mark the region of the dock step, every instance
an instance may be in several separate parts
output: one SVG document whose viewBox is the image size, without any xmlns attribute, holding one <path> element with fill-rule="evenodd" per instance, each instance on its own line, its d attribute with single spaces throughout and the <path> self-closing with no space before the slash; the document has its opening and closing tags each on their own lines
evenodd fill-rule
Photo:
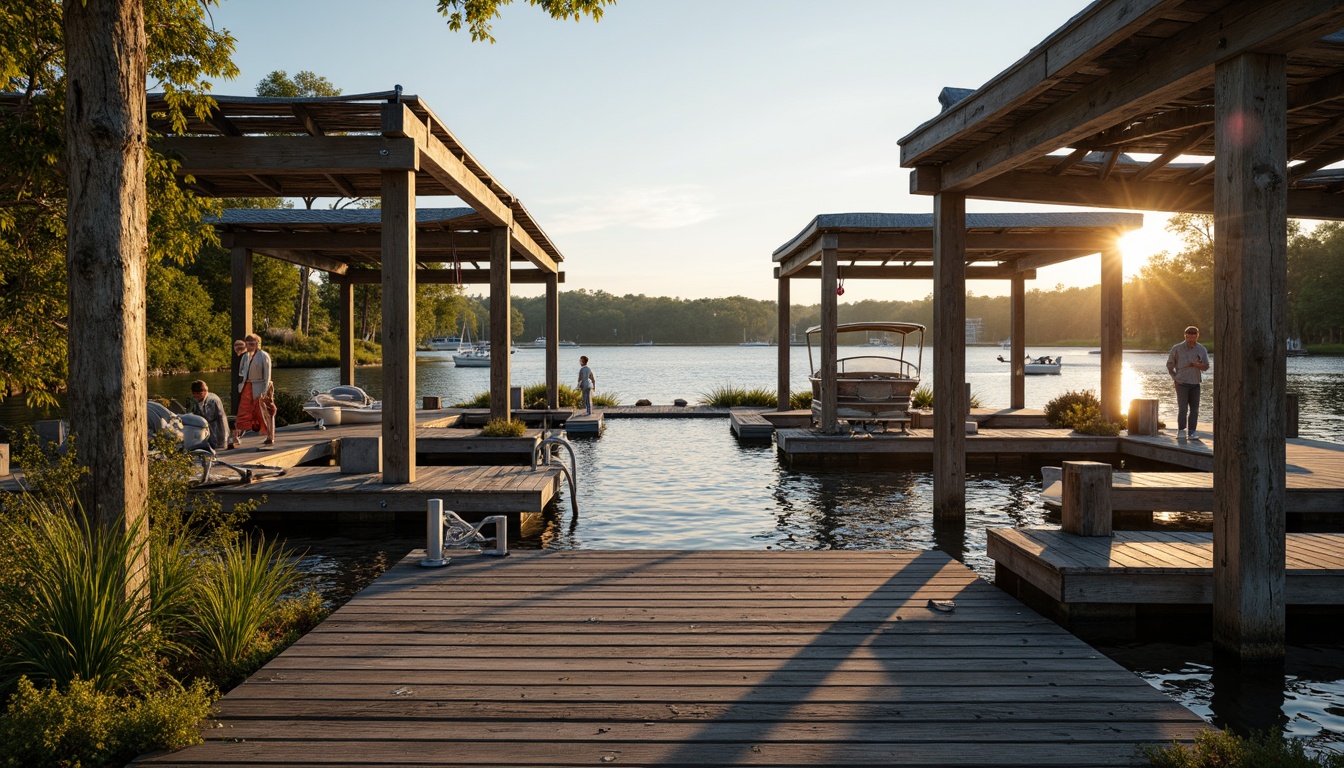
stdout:
<svg viewBox="0 0 1344 768">
<path fill-rule="evenodd" d="M 571 435 L 600 435 L 604 427 L 604 414 L 599 410 L 590 415 L 586 415 L 577 412 L 566 421 L 564 430 Z"/>
<path fill-rule="evenodd" d="M 773 436 L 774 425 L 763 416 L 760 411 L 735 409 L 730 412 L 730 427 L 733 433 L 740 439 L 759 439 L 768 440 Z"/>
</svg>

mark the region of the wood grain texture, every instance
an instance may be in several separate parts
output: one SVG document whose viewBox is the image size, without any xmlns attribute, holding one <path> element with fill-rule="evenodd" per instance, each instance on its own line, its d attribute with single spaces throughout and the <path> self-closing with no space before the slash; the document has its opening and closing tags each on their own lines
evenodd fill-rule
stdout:
<svg viewBox="0 0 1344 768">
<path fill-rule="evenodd" d="M 940 552 L 516 552 L 505 560 L 457 555 L 446 570 L 416 568 L 414 553 L 220 702 L 219 716 L 199 747 L 142 758 L 141 765 L 594 765 L 1069 765 L 1137 765 L 1135 745 L 1190 740 L 1204 722 L 1119 666 L 1000 592 Z M 952 613 L 930 609 L 928 599 L 956 600 Z"/>
</svg>

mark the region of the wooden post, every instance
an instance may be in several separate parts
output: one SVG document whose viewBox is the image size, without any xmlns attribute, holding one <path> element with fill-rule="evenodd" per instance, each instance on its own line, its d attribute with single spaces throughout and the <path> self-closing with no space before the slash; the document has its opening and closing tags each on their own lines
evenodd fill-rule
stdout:
<svg viewBox="0 0 1344 768">
<path fill-rule="evenodd" d="M 65 4 L 63 18 L 65 53 L 65 162 L 68 190 L 66 224 L 68 296 L 68 410 L 79 444 L 77 458 L 88 471 L 80 492 L 86 514 L 102 528 L 124 532 L 140 545 L 146 542 L 148 484 L 146 334 L 147 215 L 145 174 L 147 46 L 143 2 L 88 1 Z M 125 597 L 139 600 L 147 571 L 147 546 L 138 546 L 126 566 Z"/>
<path fill-rule="evenodd" d="M 1112 468 L 1109 464 L 1086 461 L 1073 462 L 1067 461 L 1062 464 L 1063 478 L 1061 524 L 1065 532 L 1081 536 L 1112 536 L 1112 503 L 1111 498 Z"/>
<path fill-rule="evenodd" d="M 1159 401 L 1155 399 L 1134 399 L 1130 401 L 1127 416 L 1127 430 L 1130 436 L 1153 436 L 1158 433 L 1159 413 Z"/>
<path fill-rule="evenodd" d="M 1025 408 L 1025 369 L 1024 360 L 1026 355 L 1025 346 L 1025 277 L 1020 272 L 1011 278 L 1011 309 L 1010 351 L 1011 379 L 1010 408 L 1021 410 Z"/>
<path fill-rule="evenodd" d="M 509 406 L 511 363 L 511 285 L 509 227 L 495 227 L 490 230 L 491 237 L 490 264 L 490 333 L 491 353 L 490 376 L 490 419 L 509 419 L 511 415 Z M 548 338 L 548 345 L 558 344 L 558 338 Z"/>
<path fill-rule="evenodd" d="M 559 374 L 558 345 L 560 340 L 558 294 L 558 273 L 546 274 L 545 327 L 546 344 L 545 357 L 546 404 L 549 409 L 558 409 Z"/>
<path fill-rule="evenodd" d="M 791 337 L 790 332 L 791 323 L 790 316 L 790 279 L 786 276 L 777 277 L 777 379 L 778 399 L 777 410 L 782 412 L 790 410 L 791 387 L 790 374 Z"/>
<path fill-rule="evenodd" d="M 242 339 L 252 332 L 253 300 L 253 254 L 249 249 L 236 247 L 231 250 L 231 321 L 232 340 Z M 241 364 L 241 355 L 234 354 L 231 358 L 233 374 L 230 379 L 231 403 L 230 413 L 237 415 L 241 394 L 238 387 L 237 373 Z"/>
<path fill-rule="evenodd" d="M 416 238 L 415 218 L 416 202 L 414 172 L 402 170 L 382 170 L 382 256 L 382 422 L 383 482 L 387 484 L 413 483 L 416 477 L 415 450 L 415 272 Z"/>
<path fill-rule="evenodd" d="M 1111 422 L 1121 422 L 1121 396 L 1123 364 L 1123 313 L 1122 309 L 1123 279 L 1123 267 L 1122 254 L 1117 246 L 1101 251 L 1101 316 L 1100 321 L 1101 343 L 1101 370 L 1100 393 L 1102 417 Z"/>
<path fill-rule="evenodd" d="M 934 518 L 965 519 L 965 425 L 967 406 L 965 399 L 965 196 L 957 193 L 938 193 L 934 200 L 934 373 L 933 498 Z"/>
<path fill-rule="evenodd" d="M 823 433 L 833 434 L 839 431 L 838 418 L 837 381 L 838 269 L 838 236 L 822 235 L 822 269 L 820 307 L 821 323 L 820 363 L 821 395 L 821 419 L 820 428 Z"/>
<path fill-rule="evenodd" d="M 1282 417 L 1286 390 L 1286 288 L 1287 190 L 1286 68 L 1284 56 L 1254 53 L 1238 56 L 1215 66 L 1215 339 L 1218 348 L 1213 427 L 1220 449 L 1214 452 L 1214 646 L 1247 661 L 1281 661 L 1285 648 L 1285 430 Z"/>
<path fill-rule="evenodd" d="M 354 295 L 354 287 L 349 279 L 339 279 L 340 292 L 339 329 L 338 334 L 340 353 L 340 383 L 354 386 L 355 352 Z"/>
</svg>

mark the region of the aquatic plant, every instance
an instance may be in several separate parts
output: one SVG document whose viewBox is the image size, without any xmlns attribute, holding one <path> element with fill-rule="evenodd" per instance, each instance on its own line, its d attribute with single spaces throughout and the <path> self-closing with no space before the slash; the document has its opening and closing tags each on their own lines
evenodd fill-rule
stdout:
<svg viewBox="0 0 1344 768">
<path fill-rule="evenodd" d="M 523 407 L 527 409 L 546 409 L 546 386 L 544 382 L 525 386 L 523 393 Z M 558 408 L 582 408 L 582 398 L 580 390 L 561 383 L 558 387 Z M 488 408 L 491 403 L 489 390 L 477 394 L 468 400 L 457 403 L 453 407 L 464 408 Z M 617 392 L 593 392 L 593 404 L 602 407 L 616 407 L 620 405 L 620 397 Z"/>
<path fill-rule="evenodd" d="M 700 395 L 700 400 L 703 405 L 714 407 L 772 407 L 778 405 L 778 392 L 764 387 L 749 388 L 739 387 L 725 384 L 716 387 Z"/>
<path fill-rule="evenodd" d="M 1344 768 L 1344 754 L 1329 753 L 1314 757 L 1308 754 L 1302 741 L 1271 733 L 1260 733 L 1245 737 L 1230 732 L 1206 730 L 1199 733 L 1192 748 L 1178 744 L 1167 746 L 1150 746 L 1142 749 L 1143 755 L 1154 768 Z"/>
<path fill-rule="evenodd" d="M 0 764 L 36 768 L 47 766 L 82 766 L 89 768 L 125 765 L 136 756 L 151 751 L 179 749 L 202 741 L 199 723 L 210 714 L 218 694 L 208 682 L 199 679 L 186 688 L 172 682 L 148 697 L 121 696 L 101 691 L 90 682 L 77 679 L 62 687 L 51 684 L 40 689 L 25 677 L 20 679 L 5 715 L 0 718 Z"/>
<path fill-rule="evenodd" d="M 526 424 L 520 420 L 508 419 L 492 419 L 481 429 L 481 435 L 487 437 L 520 437 L 526 432 Z"/>
</svg>

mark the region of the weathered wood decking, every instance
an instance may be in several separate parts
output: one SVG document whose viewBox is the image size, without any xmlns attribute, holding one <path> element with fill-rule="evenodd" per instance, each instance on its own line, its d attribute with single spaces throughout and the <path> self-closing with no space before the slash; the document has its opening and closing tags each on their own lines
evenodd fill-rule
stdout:
<svg viewBox="0 0 1344 768">
<path fill-rule="evenodd" d="M 1079 537 L 1056 529 L 988 529 L 987 553 L 1001 576 L 1004 568 L 1060 603 L 1147 604 L 1212 604 L 1214 586 L 1212 565 L 1213 547 L 1212 532 L 1116 531 L 1114 537 Z M 1312 533 L 1288 533 L 1287 538 L 1287 577 L 1284 603 L 1291 605 L 1344 605 L 1344 534 Z"/>
<path fill-rule="evenodd" d="M 411 555 L 224 699 L 204 745 L 143 759 L 140 765 L 414 765 L 418 766 L 731 765 L 1115 766 L 1141 764 L 1134 745 L 1192 739 L 1202 720 L 1088 646 L 937 552 L 532 551 L 498 559 L 456 554 L 447 570 L 421 570 Z M 932 609 L 930 599 L 957 603 L 951 613 Z"/>
</svg>

